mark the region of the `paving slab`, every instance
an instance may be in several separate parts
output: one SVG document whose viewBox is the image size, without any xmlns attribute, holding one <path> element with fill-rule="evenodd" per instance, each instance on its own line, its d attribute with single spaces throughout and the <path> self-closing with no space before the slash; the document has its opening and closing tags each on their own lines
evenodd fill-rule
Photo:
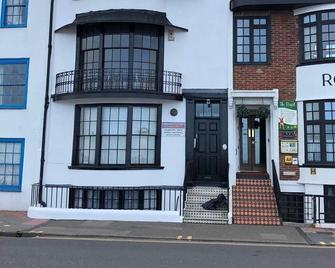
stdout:
<svg viewBox="0 0 335 268">
<path fill-rule="evenodd" d="M 224 225 L 194 224 L 184 223 L 180 224 L 168 223 L 114 222 L 110 221 L 107 222 L 95 221 L 58 221 L 51 221 L 44 225 L 33 229 L 29 233 L 44 236 L 67 236 L 90 237 L 103 237 L 149 239 L 188 240 L 201 241 L 243 242 L 258 243 L 273 243 L 296 244 L 309 244 L 297 227 L 291 226 L 268 226 Z"/>
<path fill-rule="evenodd" d="M 304 228 L 300 228 L 305 234 L 310 244 L 316 245 L 329 246 L 335 246 L 335 229 L 317 228 L 308 227 Z"/>
<path fill-rule="evenodd" d="M 0 235 L 12 236 L 16 236 L 23 232 L 28 231 L 32 229 L 47 223 L 49 221 L 47 220 L 31 219 L 27 217 L 27 212 L 23 211 L 0 211 Z"/>
</svg>

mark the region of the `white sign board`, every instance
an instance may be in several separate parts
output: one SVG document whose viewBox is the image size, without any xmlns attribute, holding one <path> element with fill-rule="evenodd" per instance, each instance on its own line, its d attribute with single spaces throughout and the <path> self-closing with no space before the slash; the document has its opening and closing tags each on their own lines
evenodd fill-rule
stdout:
<svg viewBox="0 0 335 268">
<path fill-rule="evenodd" d="M 298 141 L 292 140 L 282 140 L 281 143 L 281 153 L 286 154 L 297 154 L 298 152 Z"/>
<path fill-rule="evenodd" d="M 183 122 L 163 122 L 162 125 L 162 136 L 167 137 L 184 137 L 185 135 L 185 123 Z"/>
</svg>

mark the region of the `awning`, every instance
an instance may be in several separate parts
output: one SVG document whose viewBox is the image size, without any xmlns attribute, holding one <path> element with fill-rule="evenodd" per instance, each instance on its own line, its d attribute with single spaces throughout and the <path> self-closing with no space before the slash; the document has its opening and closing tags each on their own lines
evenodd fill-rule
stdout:
<svg viewBox="0 0 335 268">
<path fill-rule="evenodd" d="M 110 9 L 112 10 L 94 11 L 85 13 L 77 14 L 75 20 L 71 23 L 61 27 L 56 30 L 56 32 L 75 26 L 88 24 L 101 23 L 110 23 L 114 22 L 123 23 L 138 23 L 156 25 L 177 29 L 183 31 L 188 31 L 188 29 L 172 24 L 167 18 L 166 13 L 154 11 L 146 10 L 124 9 Z"/>
<path fill-rule="evenodd" d="M 323 4 L 334 3 L 334 0 L 231 0 L 230 2 L 230 6 L 231 10 L 235 11 L 251 9 L 271 9 L 290 8 L 292 9 L 304 7 L 315 5 Z"/>
</svg>

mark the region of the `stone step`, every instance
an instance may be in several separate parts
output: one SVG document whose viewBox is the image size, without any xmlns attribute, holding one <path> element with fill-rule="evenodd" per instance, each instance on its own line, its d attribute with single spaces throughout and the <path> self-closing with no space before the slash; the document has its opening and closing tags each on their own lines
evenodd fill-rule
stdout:
<svg viewBox="0 0 335 268">
<path fill-rule="evenodd" d="M 184 218 L 183 222 L 186 223 L 203 224 L 214 224 L 221 225 L 228 224 L 228 220 L 217 220 L 201 219 L 186 219 Z"/>
<path fill-rule="evenodd" d="M 233 208 L 244 208 L 263 209 L 271 209 L 276 208 L 277 210 L 277 205 L 275 201 L 271 201 L 247 200 L 239 200 L 233 199 Z"/>
<path fill-rule="evenodd" d="M 203 203 L 186 202 L 185 205 L 185 209 L 198 210 L 205 210 L 202 207 L 202 205 Z M 220 209 L 218 210 L 224 210 L 224 208 Z"/>
<path fill-rule="evenodd" d="M 223 210 L 222 211 L 212 210 L 193 210 L 185 209 L 184 212 L 184 216 L 185 218 L 204 219 L 219 220 L 228 218 L 228 212 Z"/>
<path fill-rule="evenodd" d="M 271 180 L 267 179 L 237 179 L 237 181 L 236 185 L 239 186 L 271 186 Z"/>
<path fill-rule="evenodd" d="M 186 200 L 186 204 L 189 203 L 200 203 L 202 204 L 208 201 L 217 197 L 218 196 L 212 197 L 212 196 L 196 195 L 187 195 Z"/>
<path fill-rule="evenodd" d="M 276 208 L 268 209 L 255 209 L 241 208 L 237 207 L 233 209 L 233 215 L 236 216 L 242 216 L 259 217 L 279 217 L 278 212 Z"/>
<path fill-rule="evenodd" d="M 234 224 L 254 225 L 281 225 L 281 221 L 279 217 L 265 217 L 257 216 L 259 217 L 241 216 L 234 216 L 233 220 Z"/>
<path fill-rule="evenodd" d="M 245 193 L 233 192 L 233 200 L 241 200 L 258 201 L 275 201 L 275 197 L 273 193 Z"/>
<path fill-rule="evenodd" d="M 273 188 L 270 186 L 234 186 L 233 188 L 233 192 L 251 193 L 273 193 Z"/>
<path fill-rule="evenodd" d="M 193 187 L 187 189 L 187 194 L 205 195 L 216 196 L 216 198 L 219 194 L 223 193 L 221 194 L 227 195 L 227 189 L 218 187 Z"/>
</svg>

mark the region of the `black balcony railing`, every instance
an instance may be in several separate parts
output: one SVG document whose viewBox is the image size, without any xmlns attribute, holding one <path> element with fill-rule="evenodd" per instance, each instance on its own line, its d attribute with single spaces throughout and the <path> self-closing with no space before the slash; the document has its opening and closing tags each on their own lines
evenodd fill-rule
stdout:
<svg viewBox="0 0 335 268">
<path fill-rule="evenodd" d="M 36 207 L 43 206 L 43 207 L 59 209 L 108 209 L 131 210 L 148 210 L 177 211 L 181 217 L 183 214 L 183 202 L 184 188 L 181 186 L 159 186 L 127 187 L 107 187 L 85 186 L 63 185 L 54 185 L 56 184 L 42 185 L 37 183 L 32 185 L 31 200 L 31 206 Z"/>
<path fill-rule="evenodd" d="M 131 72 L 130 69 L 91 69 L 87 70 L 78 70 L 59 73 L 56 77 L 56 82 L 55 95 L 71 94 L 100 93 L 104 92 L 108 93 L 137 92 L 163 94 L 178 95 L 182 94 L 181 85 L 182 74 L 176 72 L 166 71 L 160 74 L 155 71 L 139 69 L 133 69 Z"/>
</svg>

